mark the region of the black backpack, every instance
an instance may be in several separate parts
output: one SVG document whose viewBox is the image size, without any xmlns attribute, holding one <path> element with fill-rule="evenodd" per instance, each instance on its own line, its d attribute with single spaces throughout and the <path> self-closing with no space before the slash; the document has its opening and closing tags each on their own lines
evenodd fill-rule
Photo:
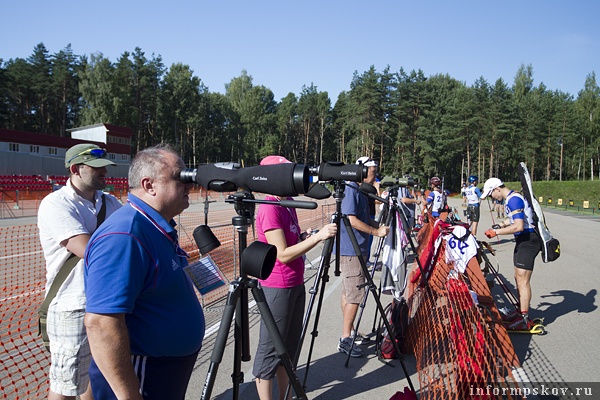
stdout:
<svg viewBox="0 0 600 400">
<path fill-rule="evenodd" d="M 377 354 L 379 359 L 389 359 L 400 358 L 403 356 L 396 354 L 395 348 L 392 337 L 400 346 L 407 333 L 409 321 L 409 308 L 405 299 L 398 300 L 394 297 L 392 302 L 386 306 L 384 315 L 380 318 L 386 318 L 389 322 L 392 330 L 391 334 L 387 330 L 385 324 L 380 319 L 376 340 L 376 346 Z"/>
</svg>

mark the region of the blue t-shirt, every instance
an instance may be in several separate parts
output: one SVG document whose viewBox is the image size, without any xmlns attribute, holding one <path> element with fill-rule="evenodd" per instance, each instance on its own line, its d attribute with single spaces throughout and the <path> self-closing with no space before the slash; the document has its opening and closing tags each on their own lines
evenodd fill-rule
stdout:
<svg viewBox="0 0 600 400">
<path fill-rule="evenodd" d="M 357 182 L 350 182 L 345 184 L 344 197 L 342 200 L 341 209 L 342 214 L 354 216 L 366 224 L 370 225 L 370 218 L 368 198 L 359 192 Z M 342 220 L 341 226 L 340 239 L 340 254 L 343 256 L 355 256 L 356 253 L 346 230 L 345 225 Z M 368 256 L 369 234 L 364 232 L 352 229 L 359 245 L 360 250 L 363 256 Z"/>
<path fill-rule="evenodd" d="M 534 225 L 532 208 L 522 195 L 512 190 L 507 197 L 505 208 L 505 212 L 513 224 L 516 219 L 522 219 L 524 223 L 522 232 L 534 232 Z M 517 236 L 522 233 L 518 232 L 513 235 Z"/>
<path fill-rule="evenodd" d="M 130 193 L 128 204 L 111 215 L 92 235 L 85 255 L 85 281 L 87 301 L 86 311 L 98 314 L 119 314 L 124 313 L 129 335 L 131 354 L 158 357 L 180 357 L 192 354 L 200 349 L 204 335 L 205 327 L 204 314 L 190 279 L 182 268 L 187 265 L 187 257 L 176 250 L 176 234 L 174 221 L 168 222 L 158 212 Z M 143 211 L 136 210 L 133 205 Z"/>
</svg>

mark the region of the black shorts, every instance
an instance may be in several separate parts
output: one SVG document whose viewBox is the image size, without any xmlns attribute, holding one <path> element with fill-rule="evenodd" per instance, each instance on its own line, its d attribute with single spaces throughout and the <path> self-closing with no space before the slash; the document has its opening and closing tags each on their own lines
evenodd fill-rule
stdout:
<svg viewBox="0 0 600 400">
<path fill-rule="evenodd" d="M 479 222 L 480 216 L 480 207 L 476 205 L 468 205 L 467 208 L 467 217 L 469 221 L 474 222 Z"/>
<path fill-rule="evenodd" d="M 535 231 L 530 232 L 523 232 L 515 237 L 516 241 L 513 257 L 514 267 L 532 271 L 534 267 L 534 262 L 535 258 L 541 250 L 541 240 Z"/>
</svg>

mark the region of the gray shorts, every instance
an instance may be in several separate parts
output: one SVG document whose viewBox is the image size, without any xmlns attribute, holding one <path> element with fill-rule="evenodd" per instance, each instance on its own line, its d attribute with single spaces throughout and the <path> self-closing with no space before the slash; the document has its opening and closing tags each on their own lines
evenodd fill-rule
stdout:
<svg viewBox="0 0 600 400">
<path fill-rule="evenodd" d="M 343 287 L 342 289 L 342 293 L 345 297 L 347 302 L 353 304 L 357 304 L 361 303 L 364 296 L 365 291 L 364 287 L 359 288 L 357 287 L 367 282 L 364 274 L 358 256 L 340 256 L 340 267 Z"/>
<path fill-rule="evenodd" d="M 84 393 L 87 388 L 89 381 L 88 371 L 91 359 L 91 354 L 84 323 L 85 310 L 57 311 L 51 305 L 48 310 L 47 323 L 47 331 L 50 342 L 51 362 L 49 373 L 50 388 L 55 393 L 67 396 L 76 396 Z"/>
<path fill-rule="evenodd" d="M 267 303 L 274 318 L 278 329 L 283 339 L 286 346 L 287 352 L 292 360 L 294 359 L 298 348 L 303 323 L 306 294 L 304 284 L 290 288 L 275 288 L 263 287 L 263 291 L 265 295 Z M 274 378 L 278 366 L 281 365 L 281 360 L 275 349 L 269 333 L 262 319 L 261 320 L 260 327 L 259 342 L 254 362 L 253 370 L 253 374 L 256 378 L 270 380 Z"/>
</svg>

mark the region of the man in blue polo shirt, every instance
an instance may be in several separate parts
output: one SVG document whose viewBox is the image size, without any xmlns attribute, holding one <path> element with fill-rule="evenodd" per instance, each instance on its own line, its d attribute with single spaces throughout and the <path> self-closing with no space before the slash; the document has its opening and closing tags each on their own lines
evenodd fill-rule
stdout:
<svg viewBox="0 0 600 400">
<path fill-rule="evenodd" d="M 360 357 L 364 354 L 361 349 L 352 344 L 352 333 L 354 321 L 360 304 L 364 296 L 364 287 L 359 288 L 366 280 L 359 257 L 366 261 L 369 251 L 369 235 L 381 237 L 386 236 L 389 231 L 389 227 L 381 225 L 371 218 L 368 198 L 359 192 L 358 184 L 354 182 L 346 182 L 341 208 L 341 212 L 347 216 L 352 228 L 352 232 L 357 240 L 361 254 L 356 254 L 350 238 L 344 224 L 341 224 L 340 243 L 340 267 L 343 287 L 341 299 L 343 323 L 342 328 L 342 335 L 338 344 L 338 351 L 348 354 L 352 357 Z M 375 161 L 367 157 L 361 158 L 356 163 L 368 167 L 368 175 L 362 181 L 372 185 L 375 181 L 377 169 Z"/>
<path fill-rule="evenodd" d="M 94 399 L 184 399 L 191 373 L 203 340 L 205 327 L 204 316 L 192 284 L 183 269 L 187 264 L 187 254 L 179 247 L 173 218 L 189 206 L 189 191 L 192 185 L 182 183 L 179 178 L 181 170 L 186 167 L 178 155 L 169 145 L 159 145 L 137 153 L 130 167 L 129 174 L 130 193 L 127 205 L 112 215 L 91 237 L 85 257 L 85 279 L 87 302 L 85 322 L 93 359 L 90 368 L 90 378 Z"/>
</svg>

